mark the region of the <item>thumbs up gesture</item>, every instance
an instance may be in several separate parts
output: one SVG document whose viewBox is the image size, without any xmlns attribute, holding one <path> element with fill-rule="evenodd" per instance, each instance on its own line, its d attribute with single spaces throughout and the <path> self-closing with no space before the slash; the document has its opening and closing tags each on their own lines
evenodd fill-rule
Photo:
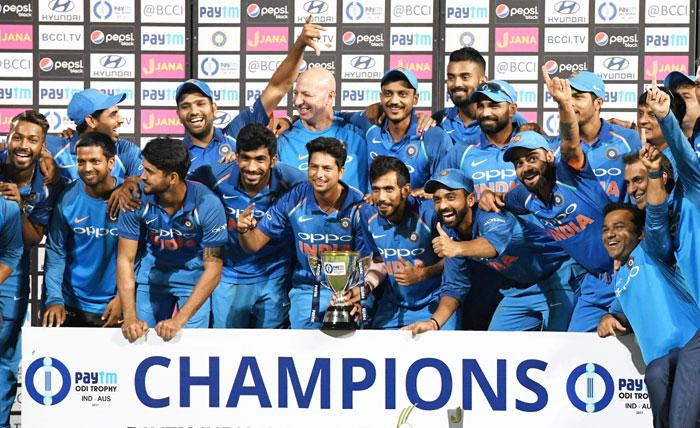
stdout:
<svg viewBox="0 0 700 428">
<path fill-rule="evenodd" d="M 457 245 L 455 243 L 448 235 L 444 230 L 441 223 L 437 222 L 437 228 L 438 236 L 432 239 L 433 250 L 439 257 L 444 258 L 450 258 L 459 256 L 458 249 Z"/>
</svg>

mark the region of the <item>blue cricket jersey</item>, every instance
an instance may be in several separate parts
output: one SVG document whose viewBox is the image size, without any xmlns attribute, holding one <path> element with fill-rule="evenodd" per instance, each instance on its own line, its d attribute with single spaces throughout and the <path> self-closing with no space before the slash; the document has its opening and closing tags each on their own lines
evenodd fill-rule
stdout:
<svg viewBox="0 0 700 428">
<path fill-rule="evenodd" d="M 645 230 L 645 237 L 630 255 L 629 261 L 620 267 L 613 279 L 616 300 L 610 311 L 616 313 L 623 312 L 631 324 L 640 346 L 643 357 L 646 364 L 669 353 L 672 349 L 684 347 L 700 328 L 700 309 L 695 301 L 687 291 L 684 278 L 675 267 L 668 222 L 668 212 L 665 204 L 660 206 L 647 206 L 647 220 Z"/>
<path fill-rule="evenodd" d="M 469 124 L 465 125 L 459 115 L 459 109 L 455 106 L 433 113 L 432 117 L 438 124 L 450 137 L 454 145 L 465 142 L 470 139 L 477 137 L 481 130 L 476 120 L 472 120 Z M 518 111 L 513 117 L 513 122 L 519 126 L 528 122 Z"/>
<path fill-rule="evenodd" d="M 334 117 L 333 122 L 329 128 L 321 131 L 313 131 L 306 128 L 301 120 L 295 121 L 292 126 L 278 138 L 278 153 L 280 161 L 293 166 L 306 173 L 308 169 L 308 160 L 309 155 L 306 148 L 306 143 L 319 137 L 330 137 L 335 138 L 345 143 L 347 152 L 343 182 L 363 192 L 368 191 L 367 146 L 363 134 L 358 127 L 339 117 Z"/>
<path fill-rule="evenodd" d="M 523 285 L 529 286 L 547 278 L 557 271 L 569 257 L 562 249 L 555 245 L 551 238 L 543 232 L 541 228 L 525 221 L 506 209 L 500 213 L 491 213 L 477 209 L 472 226 L 474 238 L 482 237 L 488 241 L 498 253 L 497 257 L 486 259 L 476 259 L 497 271 L 510 280 Z"/>
<path fill-rule="evenodd" d="M 77 154 L 75 148 L 78 141 L 82 135 L 75 133 L 70 140 L 59 137 L 48 135 L 46 138 L 46 145 L 47 149 L 52 155 L 59 169 L 60 175 L 67 184 L 80 179 L 77 169 Z M 128 176 L 133 176 L 137 177 L 141 175 L 143 170 L 141 151 L 138 146 L 126 140 L 118 139 L 115 144 L 116 150 L 115 163 L 111 175 L 122 179 Z"/>
<path fill-rule="evenodd" d="M 37 161 L 32 179 L 28 184 L 18 190 L 24 203 L 27 218 L 31 223 L 47 227 L 56 201 L 63 187 L 63 183 L 60 179 L 58 183 L 46 185 L 44 181 L 44 177 L 40 170 L 39 161 Z M 21 261 L 18 267 L 2 286 L 16 291 L 17 296 L 27 297 L 29 293 L 29 277 L 31 249 L 26 249 L 23 253 Z M 0 182 L 11 182 L 10 178 L 5 173 L 5 165 L 8 161 L 7 157 L 9 152 L 5 150 L 0 153 Z"/>
<path fill-rule="evenodd" d="M 552 191 L 551 205 L 547 205 L 534 194 L 529 192 L 525 186 L 520 184 L 507 193 L 505 199 L 507 208 L 517 213 L 529 212 L 535 216 L 542 225 L 546 233 L 576 261 L 592 274 L 612 273 L 612 263 L 602 243 L 603 208 L 609 203 L 609 199 L 591 168 L 590 163 L 586 158 L 585 165 L 579 170 L 572 168 L 567 162 L 561 161 L 555 162 L 557 180 Z"/>
<path fill-rule="evenodd" d="M 11 283 L 10 278 L 18 274 L 20 267 L 20 263 L 23 255 L 24 249 L 22 234 L 22 221 L 19 206 L 16 202 L 8 200 L 4 198 L 0 198 L 0 263 L 12 269 L 12 273 L 5 282 L 0 284 L 4 291 L 9 288 L 6 284 Z M 13 297 L 20 297 L 17 293 Z M 17 277 L 13 281 L 17 283 Z"/>
<path fill-rule="evenodd" d="M 269 185 L 252 197 L 240 185 L 240 170 L 237 163 L 219 164 L 214 177 L 200 178 L 192 175 L 193 180 L 199 180 L 213 191 L 220 199 L 224 207 L 227 218 L 228 240 L 225 251 L 222 281 L 237 284 L 247 284 L 260 283 L 261 278 L 279 278 L 287 273 L 291 265 L 291 232 L 286 232 L 280 239 L 272 240 L 257 253 L 249 254 L 244 251 L 239 243 L 237 224 L 238 217 L 251 203 L 255 204 L 253 215 L 259 221 L 275 201 L 293 186 L 306 180 L 306 176 L 294 167 L 279 163 L 272 169 Z"/>
<path fill-rule="evenodd" d="M 624 165 L 622 161 L 622 155 L 641 150 L 641 144 L 639 134 L 634 130 L 610 123 L 604 119 L 601 119 L 601 128 L 598 136 L 592 145 L 582 142 L 582 146 L 593 171 L 609 198 L 613 202 L 624 201 L 626 196 L 626 187 L 624 183 Z M 550 142 L 557 158 L 559 158 L 559 147 L 561 143 L 561 137 L 557 136 Z"/>
<path fill-rule="evenodd" d="M 307 254 L 319 257 L 323 251 L 360 251 L 362 256 L 368 255 L 369 251 L 363 249 L 361 241 L 356 237 L 359 226 L 358 204 L 362 203 L 363 193 L 341 182 L 346 189 L 346 194 L 340 209 L 327 213 L 320 209 L 315 199 L 312 186 L 306 181 L 293 187 L 274 202 L 257 225 L 261 232 L 270 238 L 270 243 L 282 238 L 291 231 L 296 255 L 292 287 L 313 286 L 317 281 L 308 264 Z"/>
<path fill-rule="evenodd" d="M 46 258 L 44 272 L 45 306 L 59 304 L 79 309 L 86 312 L 101 314 L 116 294 L 116 263 L 118 240 L 116 220 L 112 220 L 108 217 L 106 200 L 87 195 L 83 180 L 77 180 L 70 184 L 59 197 L 50 224 L 46 246 Z M 121 183 L 120 179 L 116 179 L 116 187 Z"/>
<path fill-rule="evenodd" d="M 674 244 L 677 263 L 685 278 L 691 294 L 696 301 L 700 301 L 700 237 L 697 233 L 700 229 L 700 160 L 684 135 L 681 128 L 672 112 L 668 113 L 667 117 L 657 119 L 677 165 L 677 173 L 679 178 L 675 186 L 670 203 L 673 208 L 673 215 L 671 228 L 674 232 Z"/>
<path fill-rule="evenodd" d="M 243 108 L 235 118 L 223 129 L 215 128 L 213 138 L 206 147 L 201 147 L 193 144 L 189 134 L 185 135 L 183 142 L 188 151 L 191 163 L 188 174 L 192 174 L 201 167 L 207 168 L 211 165 L 216 164 L 222 157 L 236 151 L 236 139 L 240 130 L 246 125 L 256 123 L 267 126 L 269 122 L 269 118 L 259 98 L 257 98 L 253 106 Z"/>
<path fill-rule="evenodd" d="M 364 112 L 359 112 L 342 115 L 359 127 L 364 133 L 368 149 L 368 166 L 378 156 L 389 156 L 398 158 L 406 165 L 410 174 L 412 188 L 417 189 L 422 188 L 427 181 L 437 172 L 444 158 L 452 147 L 452 143 L 445 131 L 438 127 L 433 127 L 425 131 L 422 137 L 418 136 L 417 131 L 418 121 L 413 110 L 411 114 L 411 121 L 406 134 L 401 141 L 394 142 L 388 128 L 388 119 L 380 126 L 374 125 L 365 117 Z"/>
<path fill-rule="evenodd" d="M 432 239 L 438 235 L 436 230 L 437 216 L 432 201 L 410 197 L 406 200 L 404 216 L 400 224 L 394 224 L 380 215 L 376 206 L 367 203 L 360 208 L 361 230 L 360 235 L 367 245 L 376 254 L 380 255 L 387 269 L 388 287 L 384 290 L 382 299 L 388 299 L 393 305 L 403 307 L 411 310 L 420 308 L 444 296 L 450 296 L 462 302 L 468 289 L 461 285 L 450 283 L 443 284 L 440 275 L 408 286 L 402 286 L 397 283 L 394 274 L 404 269 L 399 257 L 417 266 L 430 266 L 439 262 L 440 258 L 433 252 Z"/>
<path fill-rule="evenodd" d="M 491 143 L 486 136 L 477 125 L 478 131 L 469 139 L 456 143 L 440 165 L 440 169 L 453 168 L 460 169 L 474 182 L 474 190 L 478 199 L 486 189 L 496 192 L 506 192 L 517 185 L 518 181 L 513 163 L 504 161 L 503 156 L 510 144 L 505 145 L 501 148 Z M 519 131 L 519 125 L 514 122 L 511 138 Z"/>
<path fill-rule="evenodd" d="M 161 207 L 157 204 L 155 196 L 143 194 L 140 209 L 133 211 L 127 211 L 120 214 L 118 224 L 118 235 L 123 238 L 138 241 L 146 247 L 137 265 L 135 275 L 135 281 L 139 286 L 192 287 L 196 284 L 204 270 L 202 256 L 204 248 L 222 247 L 227 243 L 226 220 L 224 210 L 218 198 L 201 183 L 186 181 L 187 189 L 183 205 L 172 217 Z"/>
</svg>

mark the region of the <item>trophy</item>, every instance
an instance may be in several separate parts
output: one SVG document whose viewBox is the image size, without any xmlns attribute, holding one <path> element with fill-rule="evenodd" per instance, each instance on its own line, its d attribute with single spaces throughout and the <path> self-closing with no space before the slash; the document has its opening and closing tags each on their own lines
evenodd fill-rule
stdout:
<svg viewBox="0 0 700 428">
<path fill-rule="evenodd" d="M 356 330 L 356 323 L 351 315 L 352 305 L 345 302 L 344 293 L 359 284 L 363 286 L 365 270 L 371 258 L 360 259 L 360 253 L 352 251 L 324 251 L 319 258 L 311 254 L 307 255 L 309 265 L 317 280 L 317 284 L 314 291 L 314 300 L 317 300 L 321 285 L 331 290 L 334 296 L 333 302 L 326 312 L 321 329 L 326 330 Z M 312 311 L 312 322 L 315 322 L 316 313 Z"/>
</svg>

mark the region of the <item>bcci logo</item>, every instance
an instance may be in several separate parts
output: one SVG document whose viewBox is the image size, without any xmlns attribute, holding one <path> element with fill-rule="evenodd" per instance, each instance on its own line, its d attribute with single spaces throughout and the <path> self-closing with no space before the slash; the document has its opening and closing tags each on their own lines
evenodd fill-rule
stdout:
<svg viewBox="0 0 700 428">
<path fill-rule="evenodd" d="M 340 221 L 340 226 L 344 229 L 349 229 L 350 227 L 351 222 L 349 218 L 342 218 Z"/>
<path fill-rule="evenodd" d="M 406 154 L 410 157 L 412 158 L 416 156 L 418 152 L 418 148 L 415 145 L 411 144 L 406 149 Z"/>
<path fill-rule="evenodd" d="M 33 400 L 40 404 L 48 406 L 55 405 L 64 400 L 70 390 L 71 384 L 71 377 L 69 372 L 65 365 L 60 361 L 54 358 L 45 357 L 36 360 L 31 363 L 26 371 L 25 380 L 26 391 Z"/>
<path fill-rule="evenodd" d="M 227 144 L 224 144 L 219 147 L 219 155 L 222 156 L 226 156 L 232 152 L 232 148 L 231 146 Z"/>
<path fill-rule="evenodd" d="M 605 368 L 597 364 L 591 363 L 587 363 L 579 366 L 574 369 L 567 380 L 567 394 L 569 399 L 574 406 L 582 412 L 593 413 L 603 410 L 609 405 L 613 397 L 615 386 L 611 375 Z"/>
</svg>

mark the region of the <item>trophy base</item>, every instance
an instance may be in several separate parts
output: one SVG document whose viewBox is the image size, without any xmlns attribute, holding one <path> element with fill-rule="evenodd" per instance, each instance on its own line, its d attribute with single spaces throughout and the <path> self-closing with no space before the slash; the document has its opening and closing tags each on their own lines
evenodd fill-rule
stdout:
<svg viewBox="0 0 700 428">
<path fill-rule="evenodd" d="M 323 330 L 356 330 L 357 326 L 353 318 L 350 314 L 351 308 L 350 306 L 330 306 L 325 314 L 321 328 Z"/>
</svg>

